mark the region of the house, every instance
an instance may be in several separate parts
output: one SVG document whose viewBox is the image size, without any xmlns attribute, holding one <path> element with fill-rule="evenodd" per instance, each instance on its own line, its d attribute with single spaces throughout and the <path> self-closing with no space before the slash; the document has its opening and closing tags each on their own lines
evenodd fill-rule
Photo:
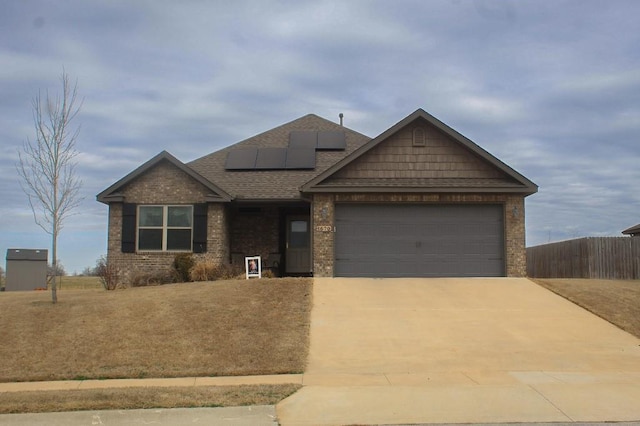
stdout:
<svg viewBox="0 0 640 426">
<path fill-rule="evenodd" d="M 638 224 L 622 231 L 622 234 L 627 235 L 629 235 L 633 237 L 638 236 L 640 236 L 640 224 Z"/>
<path fill-rule="evenodd" d="M 177 252 L 193 252 L 196 259 L 227 263 L 252 255 L 279 259 L 279 274 L 354 277 L 525 276 L 526 270 L 524 198 L 538 191 L 536 184 L 420 108 L 373 139 L 313 114 L 305 116 L 185 164 L 164 150 L 96 196 L 109 207 L 108 258 L 130 279 L 135 274 L 152 273 L 169 266 Z"/>
</svg>

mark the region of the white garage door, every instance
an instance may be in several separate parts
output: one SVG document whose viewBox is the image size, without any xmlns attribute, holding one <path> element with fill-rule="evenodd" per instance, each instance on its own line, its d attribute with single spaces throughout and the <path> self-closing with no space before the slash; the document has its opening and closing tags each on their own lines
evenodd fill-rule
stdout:
<svg viewBox="0 0 640 426">
<path fill-rule="evenodd" d="M 348 277 L 440 277 L 505 276 L 503 205 L 461 205 L 337 204 L 335 215 L 336 220 L 335 249 L 335 276 Z"/>
</svg>

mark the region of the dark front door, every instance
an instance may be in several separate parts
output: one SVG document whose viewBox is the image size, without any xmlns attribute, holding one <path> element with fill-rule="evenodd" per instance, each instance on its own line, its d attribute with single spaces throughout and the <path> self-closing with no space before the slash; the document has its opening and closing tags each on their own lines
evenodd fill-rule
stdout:
<svg viewBox="0 0 640 426">
<path fill-rule="evenodd" d="M 301 273 L 309 273 L 311 269 L 310 242 L 310 222 L 308 216 L 287 216 L 286 255 L 286 273 L 296 274 Z"/>
</svg>

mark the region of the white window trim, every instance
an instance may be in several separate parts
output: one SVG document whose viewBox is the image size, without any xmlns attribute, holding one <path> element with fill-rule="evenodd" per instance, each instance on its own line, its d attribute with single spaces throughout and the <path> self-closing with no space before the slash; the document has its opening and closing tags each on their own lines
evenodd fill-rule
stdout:
<svg viewBox="0 0 640 426">
<path fill-rule="evenodd" d="M 194 217 L 194 210 L 193 205 L 170 204 L 166 205 L 156 204 L 151 204 L 147 205 L 137 205 L 136 228 L 136 248 L 137 252 L 154 252 L 158 253 L 163 252 L 193 252 L 193 239 Z M 182 250 L 167 250 L 167 239 L 168 230 L 177 230 L 179 229 L 187 229 L 191 231 L 190 244 L 190 248 Z M 140 231 L 142 229 L 162 229 L 162 249 L 158 250 L 148 249 L 139 249 Z M 184 227 L 168 226 L 168 209 L 171 207 L 189 207 L 191 210 L 191 227 Z M 162 226 L 140 226 L 140 209 L 150 207 L 163 207 L 162 222 Z"/>
</svg>

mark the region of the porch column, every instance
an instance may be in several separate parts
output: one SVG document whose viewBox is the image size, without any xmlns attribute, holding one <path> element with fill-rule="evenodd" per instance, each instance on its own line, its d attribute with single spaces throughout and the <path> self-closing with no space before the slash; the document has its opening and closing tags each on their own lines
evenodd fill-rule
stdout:
<svg viewBox="0 0 640 426">
<path fill-rule="evenodd" d="M 321 277 L 334 277 L 334 271 L 334 196 L 331 194 L 314 194 L 312 206 L 313 212 L 313 256 L 314 276 Z"/>
<path fill-rule="evenodd" d="M 511 277 L 525 277 L 527 272 L 526 259 L 525 228 L 525 208 L 524 197 L 520 196 L 509 196 L 505 204 L 505 226 L 506 276 Z"/>
</svg>

